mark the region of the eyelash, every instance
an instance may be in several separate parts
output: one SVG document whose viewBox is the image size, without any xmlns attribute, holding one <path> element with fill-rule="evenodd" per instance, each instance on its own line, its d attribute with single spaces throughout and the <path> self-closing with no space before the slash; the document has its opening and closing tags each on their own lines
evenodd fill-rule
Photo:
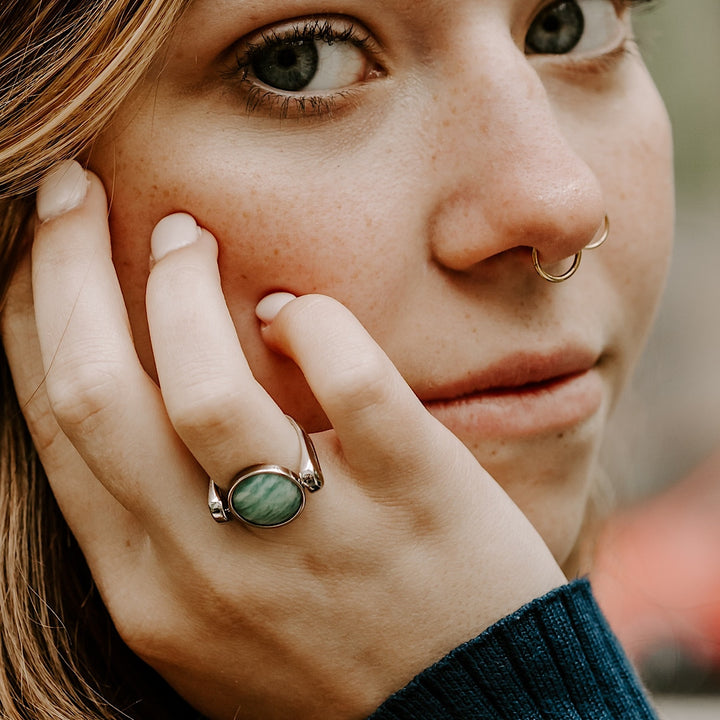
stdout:
<svg viewBox="0 0 720 720">
<path fill-rule="evenodd" d="M 307 115 L 331 117 L 341 102 L 346 103 L 354 97 L 357 91 L 353 88 L 340 89 L 326 95 L 307 95 L 286 93 L 254 82 L 251 76 L 253 63 L 261 51 L 268 45 L 279 42 L 322 41 L 329 43 L 350 42 L 372 60 L 378 53 L 378 47 L 367 32 L 362 33 L 359 27 L 346 18 L 340 20 L 345 26 L 340 30 L 327 18 L 316 18 L 303 21 L 282 31 L 272 29 L 260 33 L 257 41 L 244 43 L 236 52 L 232 66 L 226 74 L 229 79 L 234 79 L 246 86 L 246 111 L 250 116 L 261 109 L 272 116 L 286 119 L 291 116 L 301 118 Z"/>
<path fill-rule="evenodd" d="M 341 103 L 346 107 L 351 107 L 357 88 L 346 88 L 323 95 L 307 95 L 286 93 L 254 82 L 251 76 L 253 63 L 259 54 L 267 45 L 280 42 L 321 41 L 330 43 L 349 42 L 371 58 L 378 56 L 378 47 L 367 32 L 362 32 L 350 19 L 342 18 L 344 29 L 338 31 L 332 21 L 325 18 L 311 18 L 296 25 L 288 27 L 286 31 L 269 30 L 261 32 L 257 41 L 243 43 L 236 51 L 232 65 L 224 74 L 226 78 L 246 86 L 245 110 L 249 116 L 261 111 L 281 119 L 292 117 L 299 119 L 308 116 L 331 118 Z M 620 47 L 599 57 L 572 61 L 569 71 L 599 73 L 610 70 L 622 57 L 628 54 L 635 41 L 629 37 Z M 656 4 L 657 0 L 614 0 L 621 10 L 631 10 L 643 6 L 649 7 Z"/>
</svg>

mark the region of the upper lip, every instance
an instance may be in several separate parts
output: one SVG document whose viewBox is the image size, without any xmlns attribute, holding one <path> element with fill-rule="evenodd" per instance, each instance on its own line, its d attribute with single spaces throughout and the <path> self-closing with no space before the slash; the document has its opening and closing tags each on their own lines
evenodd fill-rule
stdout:
<svg viewBox="0 0 720 720">
<path fill-rule="evenodd" d="M 585 349 L 575 348 L 561 348 L 545 354 L 521 352 L 508 355 L 484 368 L 463 378 L 427 388 L 419 393 L 420 398 L 425 402 L 456 400 L 468 396 L 524 389 L 528 386 L 560 380 L 566 377 L 587 371 L 598 362 L 598 354 Z"/>
</svg>

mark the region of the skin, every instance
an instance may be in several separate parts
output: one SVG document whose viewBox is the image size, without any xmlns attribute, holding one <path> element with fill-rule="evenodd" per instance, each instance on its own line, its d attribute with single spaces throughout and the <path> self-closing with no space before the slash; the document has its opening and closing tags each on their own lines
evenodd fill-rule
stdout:
<svg viewBox="0 0 720 720">
<path fill-rule="evenodd" d="M 253 307 L 272 290 L 327 294 L 347 306 L 362 322 L 421 398 L 521 352 L 548 354 L 578 346 L 597 358 L 603 396 L 596 413 L 582 421 L 508 437 L 499 418 L 490 427 L 452 428 L 529 516 L 562 563 L 576 539 L 603 425 L 644 339 L 667 265 L 673 222 L 669 128 L 662 105 L 635 50 L 603 72 L 592 67 L 568 69 L 568 58 L 526 57 L 521 48 L 534 3 L 503 2 L 455 3 L 440 23 L 436 21 L 437 3 L 373 3 L 339 8 L 376 29 L 386 48 L 387 76 L 368 81 L 351 105 L 340 103 L 337 121 L 310 118 L 280 122 L 260 114 L 247 118 L 238 86 L 217 76 L 230 44 L 258 27 L 308 12 L 300 2 L 282 9 L 270 3 L 197 3 L 186 16 L 162 61 L 162 73 L 147 82 L 92 152 L 91 165 L 112 189 L 114 256 L 144 367 L 153 369 L 145 316 L 148 241 L 153 225 L 163 216 L 178 209 L 189 212 L 218 238 L 223 287 L 244 351 L 257 378 L 283 409 L 313 431 L 328 424 L 295 367 L 268 350 L 259 333 Z M 591 240 L 606 212 L 613 222 L 609 246 L 586 256 L 579 276 L 559 287 L 539 281 L 530 264 L 528 247 L 537 247 L 547 262 L 570 256 Z"/>
<path fill-rule="evenodd" d="M 111 196 L 110 228 L 101 183 L 94 177 L 81 207 L 39 225 L 31 265 L 20 273 L 2 322 L 21 399 L 56 494 L 125 640 L 209 717 L 230 718 L 238 705 L 262 717 L 361 717 L 435 658 L 519 606 L 564 581 L 560 569 L 578 540 L 605 422 L 646 336 L 666 271 L 673 225 L 670 132 L 664 109 L 635 49 L 613 54 L 630 28 L 618 19 L 615 33 L 583 56 L 526 56 L 523 42 L 538 5 L 527 0 L 350 2 L 329 8 L 363 22 L 383 47 L 367 78 L 327 116 L 280 119 L 265 109 L 248 116 L 243 85 L 226 75 L 233 42 L 263 26 L 325 10 L 325 4 L 198 1 L 191 6 L 153 71 L 90 150 L 87 160 Z M 236 470 L 267 458 L 294 467 L 298 442 L 281 413 L 291 414 L 314 436 L 328 481 L 298 522 L 274 532 L 213 526 L 203 505 L 208 474 L 225 488 Z M 150 272 L 150 237 L 158 220 L 177 211 L 189 212 L 204 230 L 199 240 L 163 255 L 157 241 Z M 613 229 L 606 245 L 585 253 L 577 276 L 557 286 L 541 280 L 532 267 L 529 248 L 537 247 L 544 267 L 557 273 L 595 236 L 606 213 Z M 258 322 L 256 303 L 276 290 L 304 296 Z M 544 392 L 528 387 L 529 380 L 551 379 Z M 268 665 L 278 666 L 259 677 L 244 668 Z M 36 320 L 28 314 L 31 271 Z M 304 686 L 309 668 L 315 668 L 313 691 Z"/>
</svg>

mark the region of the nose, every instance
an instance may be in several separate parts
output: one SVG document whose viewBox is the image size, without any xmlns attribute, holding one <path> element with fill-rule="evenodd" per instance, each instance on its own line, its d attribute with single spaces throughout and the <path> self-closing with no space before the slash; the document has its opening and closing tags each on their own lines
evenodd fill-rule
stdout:
<svg viewBox="0 0 720 720">
<path fill-rule="evenodd" d="M 579 143 L 583 137 L 566 97 L 560 115 L 534 67 L 509 36 L 501 47 L 473 39 L 472 50 L 466 47 L 464 55 L 443 95 L 446 101 L 437 103 L 438 144 L 442 151 L 434 157 L 435 199 L 428 226 L 433 257 L 442 265 L 455 271 L 466 271 L 481 262 L 515 248 L 535 248 L 543 267 L 562 267 L 552 264 L 573 256 L 592 241 L 602 227 L 605 211 L 603 194 L 596 175 L 578 153 L 573 141 Z M 522 254 L 523 263 L 533 272 L 529 252 Z"/>
</svg>

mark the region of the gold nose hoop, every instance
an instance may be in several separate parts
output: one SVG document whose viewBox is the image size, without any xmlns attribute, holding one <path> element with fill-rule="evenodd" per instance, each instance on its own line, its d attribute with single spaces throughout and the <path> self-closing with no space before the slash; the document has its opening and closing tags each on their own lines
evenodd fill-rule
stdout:
<svg viewBox="0 0 720 720">
<path fill-rule="evenodd" d="M 583 250 L 590 250 L 598 248 L 607 240 L 610 230 L 609 218 L 606 213 L 604 217 L 603 228 L 598 234 L 597 238 L 593 240 L 581 250 L 574 255 L 572 263 L 569 269 L 560 275 L 554 275 L 545 271 L 540 264 L 539 255 L 537 248 L 532 248 L 532 260 L 534 268 L 538 275 L 545 280 L 552 283 L 560 283 L 572 277 L 580 266 Z"/>
</svg>

